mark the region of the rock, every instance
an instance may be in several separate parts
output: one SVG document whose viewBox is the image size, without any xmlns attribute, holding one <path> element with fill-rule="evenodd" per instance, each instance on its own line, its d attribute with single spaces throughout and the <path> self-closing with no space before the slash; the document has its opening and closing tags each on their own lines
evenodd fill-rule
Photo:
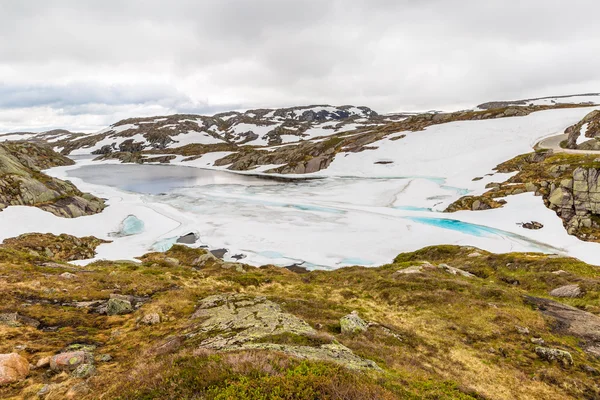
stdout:
<svg viewBox="0 0 600 400">
<path fill-rule="evenodd" d="M 458 268 L 452 267 L 446 264 L 441 264 L 437 267 L 453 275 L 459 275 L 465 277 L 471 278 L 475 278 L 476 276 L 466 271 L 462 270 Z"/>
<path fill-rule="evenodd" d="M 77 275 L 67 272 L 65 272 L 59 275 L 61 278 L 68 279 L 73 279 L 77 278 Z"/>
<path fill-rule="evenodd" d="M 228 251 L 229 250 L 222 248 L 224 249 L 220 249 L 210 250 L 210 253 L 214 256 L 218 258 L 223 259 L 223 258 Z"/>
<path fill-rule="evenodd" d="M 199 328 L 203 332 L 218 332 L 219 336 L 203 341 L 202 345 L 209 348 L 218 349 L 251 341 L 261 337 L 285 333 L 301 334 L 312 334 L 316 333 L 310 325 L 293 315 L 283 312 L 278 304 L 270 301 L 263 297 L 255 297 L 237 294 L 229 295 L 214 295 L 201 300 L 197 309 L 191 318 L 203 320 Z M 223 332 L 232 332 L 232 335 L 222 335 Z"/>
<path fill-rule="evenodd" d="M 352 313 L 345 316 L 340 319 L 340 325 L 342 334 L 349 334 L 360 333 L 365 332 L 368 328 L 368 324 L 363 320 L 359 317 L 357 312 L 353 311 Z"/>
<path fill-rule="evenodd" d="M 423 273 L 424 267 L 423 265 L 419 265 L 417 266 L 411 266 L 397 271 L 392 274 L 392 278 L 397 278 L 402 275 L 419 274 Z"/>
<path fill-rule="evenodd" d="M 230 269 L 240 273 L 244 273 L 246 272 L 243 267 L 243 264 L 239 263 L 226 262 L 221 265 L 221 268 L 226 269 Z"/>
<path fill-rule="evenodd" d="M 468 258 L 473 258 L 480 257 L 483 255 L 479 252 L 473 252 L 467 255 Z"/>
<path fill-rule="evenodd" d="M 91 376 L 95 374 L 96 373 L 96 369 L 94 365 L 90 363 L 86 363 L 88 364 L 82 364 L 76 367 L 74 371 L 72 372 L 72 376 L 78 378 L 86 378 Z"/>
<path fill-rule="evenodd" d="M 157 313 L 147 313 L 149 314 L 145 314 L 140 320 L 139 323 L 141 324 L 148 325 L 152 325 L 159 324 L 161 321 L 160 315 Z"/>
<path fill-rule="evenodd" d="M 40 322 L 32 318 L 27 317 L 19 314 L 15 312 L 16 313 L 4 313 L 0 314 L 0 324 L 2 324 L 14 327 L 29 326 L 35 328 L 39 328 Z"/>
<path fill-rule="evenodd" d="M 113 357 L 109 354 L 102 354 L 95 357 L 95 359 L 96 361 L 101 362 L 109 362 L 113 360 Z"/>
<path fill-rule="evenodd" d="M 0 386 L 1 386 L 24 380 L 29 373 L 30 369 L 29 362 L 23 357 L 16 353 L 12 353 L 8 354 L 0 354 Z"/>
<path fill-rule="evenodd" d="M 305 267 L 301 266 L 302 265 L 297 263 L 287 266 L 284 267 L 284 268 L 290 271 L 299 274 L 303 274 L 311 272 Z"/>
<path fill-rule="evenodd" d="M 558 271 L 553 271 L 552 274 L 559 275 L 566 275 L 570 274 L 566 271 L 562 270 L 556 270 Z"/>
<path fill-rule="evenodd" d="M 47 357 L 40 358 L 36 364 L 35 367 L 38 368 L 47 368 L 50 366 L 51 356 L 45 356 Z"/>
<path fill-rule="evenodd" d="M 106 310 L 107 315 L 120 315 L 127 314 L 133 312 L 133 307 L 130 301 L 116 298 L 112 298 L 108 300 Z"/>
<path fill-rule="evenodd" d="M 531 338 L 530 341 L 534 344 L 541 346 L 543 346 L 545 343 L 544 339 L 540 338 Z"/>
<path fill-rule="evenodd" d="M 573 365 L 573 359 L 570 353 L 566 351 L 558 349 L 552 348 L 542 347 L 540 346 L 535 348 L 536 354 L 542 359 L 551 362 L 556 361 L 564 366 L 568 366 Z"/>
<path fill-rule="evenodd" d="M 532 221 L 530 222 L 522 223 L 521 226 L 526 229 L 535 230 L 543 229 L 544 225 L 536 221 Z"/>
<path fill-rule="evenodd" d="M 528 183 L 525 183 L 525 188 L 526 192 L 536 192 L 538 189 L 538 187 L 534 184 L 530 182 L 526 182 Z"/>
<path fill-rule="evenodd" d="M 180 264 L 179 260 L 174 258 L 166 257 L 164 260 L 165 263 L 171 267 L 175 267 L 179 265 Z"/>
<path fill-rule="evenodd" d="M 81 365 L 90 363 L 94 360 L 90 353 L 83 351 L 74 351 L 72 352 L 67 352 L 58 354 L 52 357 L 50 361 L 50 368 L 55 371 L 72 371 Z"/>
<path fill-rule="evenodd" d="M 525 301 L 530 304 L 536 306 L 543 315 L 556 321 L 552 325 L 553 331 L 561 334 L 573 336 L 579 339 L 583 350 L 587 353 L 600 358 L 600 317 L 588 312 L 548 299 L 526 296 Z"/>
<path fill-rule="evenodd" d="M 580 297 L 584 294 L 578 284 L 574 284 L 572 285 L 568 285 L 557 288 L 551 291 L 549 294 L 554 297 L 571 298 L 575 298 Z"/>
<path fill-rule="evenodd" d="M 83 382 L 80 382 L 71 387 L 65 394 L 65 398 L 71 400 L 80 398 L 90 393 L 92 391 L 91 390 L 87 383 Z"/>
<path fill-rule="evenodd" d="M 529 335 L 530 332 L 528 328 L 527 327 L 515 326 L 516 329 L 519 334 L 528 335 Z"/>
<path fill-rule="evenodd" d="M 282 311 L 279 305 L 262 297 L 255 297 L 243 294 L 225 294 L 210 296 L 202 300 L 192 318 L 196 330 L 186 336 L 191 337 L 198 336 L 202 339 L 199 344 L 200 348 L 224 351 L 247 350 L 268 350 L 282 352 L 297 358 L 339 363 L 348 368 L 355 369 L 372 369 L 381 370 L 374 362 L 357 356 L 348 348 L 334 341 L 312 346 L 272 343 L 271 339 L 283 335 L 314 338 L 317 333 L 313 328 L 304 321 L 293 315 Z M 181 346 L 183 338 L 179 337 L 169 341 L 155 351 L 160 352 L 172 342 L 177 340 L 177 347 Z M 196 318 L 200 320 L 199 324 L 195 322 Z"/>
<path fill-rule="evenodd" d="M 208 262 L 214 262 L 218 260 L 211 252 L 207 252 L 209 253 L 200 256 L 193 261 L 192 265 L 195 266 L 203 266 Z"/>
<path fill-rule="evenodd" d="M 196 243 L 199 238 L 197 234 L 192 232 L 178 238 L 176 242 L 178 243 L 187 244 L 192 244 Z"/>
</svg>

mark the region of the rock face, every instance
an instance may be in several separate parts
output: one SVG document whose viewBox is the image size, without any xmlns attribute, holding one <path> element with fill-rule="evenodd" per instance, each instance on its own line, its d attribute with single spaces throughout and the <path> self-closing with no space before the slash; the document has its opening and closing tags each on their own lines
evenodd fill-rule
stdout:
<svg viewBox="0 0 600 400">
<path fill-rule="evenodd" d="M 555 330 L 560 333 L 574 336 L 582 340 L 583 344 L 582 349 L 590 354 L 600 358 L 600 317 L 590 313 L 561 303 L 546 299 L 527 296 L 525 301 L 535 306 L 541 311 L 543 315 L 556 320 Z"/>
<path fill-rule="evenodd" d="M 28 361 L 23 357 L 16 353 L 11 353 L 9 354 L 0 354 L 0 386 L 10 384 L 24 379 L 29 373 L 29 369 L 30 369 Z"/>
<path fill-rule="evenodd" d="M 283 344 L 278 343 L 277 339 L 282 336 L 304 338 L 316 338 L 317 332 L 304 321 L 291 314 L 283 312 L 279 305 L 262 297 L 256 297 L 240 294 L 211 295 L 201 300 L 196 311 L 192 317 L 192 321 L 201 320 L 199 324 L 194 325 L 195 331 L 187 336 L 191 339 L 197 337 L 202 338 L 199 343 L 199 347 L 216 350 L 225 351 L 248 349 L 277 350 L 301 358 L 334 362 L 342 364 L 349 368 L 358 369 L 380 369 L 374 362 L 358 357 L 348 348 L 332 340 L 321 340 L 321 344 L 314 346 Z"/>
<path fill-rule="evenodd" d="M 367 331 L 368 327 L 368 323 L 361 319 L 356 311 L 353 311 L 352 313 L 341 318 L 340 321 L 341 332 L 344 334 L 348 334 L 361 333 Z"/>
<path fill-rule="evenodd" d="M 597 225 L 594 221 L 592 217 L 600 214 L 600 165 L 597 167 L 593 166 L 586 168 L 577 168 L 573 173 L 573 179 L 564 179 L 560 184 L 554 186 L 547 199 L 550 208 L 556 211 L 565 223 L 567 230 L 572 234 L 581 228 L 589 228 Z"/>
<path fill-rule="evenodd" d="M 551 291 L 550 295 L 555 297 L 570 298 L 575 298 L 580 297 L 584 294 L 579 285 L 575 284 L 573 285 L 568 285 L 557 288 Z"/>
<path fill-rule="evenodd" d="M 583 118 L 580 122 L 566 129 L 565 133 L 569 134 L 568 135 L 567 143 L 566 147 L 570 149 L 595 150 L 600 150 L 600 142 L 592 140 L 594 138 L 600 135 L 600 111 L 594 110 Z M 582 138 L 587 138 L 590 142 L 585 142 Z"/>
<path fill-rule="evenodd" d="M 56 153 L 49 148 L 38 144 L 17 142 L 19 143 L 0 143 L 0 211 L 11 205 L 18 205 L 35 206 L 59 216 L 71 218 L 98 213 L 104 208 L 104 202 L 94 196 L 80 192 L 72 183 L 47 176 L 40 170 L 57 166 L 72 165 L 73 161 Z"/>
</svg>

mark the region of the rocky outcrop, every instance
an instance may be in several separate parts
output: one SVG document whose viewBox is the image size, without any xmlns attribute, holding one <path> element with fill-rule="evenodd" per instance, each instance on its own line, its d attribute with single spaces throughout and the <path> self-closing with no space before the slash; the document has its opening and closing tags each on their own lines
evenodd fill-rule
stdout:
<svg viewBox="0 0 600 400">
<path fill-rule="evenodd" d="M 276 350 L 300 358 L 336 362 L 354 369 L 379 369 L 374 362 L 356 356 L 350 349 L 331 339 L 319 338 L 315 329 L 299 318 L 283 311 L 279 305 L 265 298 L 239 294 L 212 295 L 201 300 L 191 320 L 201 322 L 195 325 L 194 332 L 188 335 L 189 340 L 195 337 L 201 338 L 198 347 L 222 351 L 245 350 L 251 349 Z M 278 343 L 281 338 L 297 338 L 298 345 L 291 343 Z M 305 345 L 306 340 L 315 342 L 314 346 Z"/>
<path fill-rule="evenodd" d="M 558 184 L 552 184 L 550 193 L 547 198 L 547 202 L 550 208 L 556 211 L 558 215 L 562 218 L 569 233 L 574 234 L 581 228 L 599 228 L 598 224 L 595 220 L 595 216 L 600 214 L 600 165 L 596 166 L 580 167 L 574 170 L 573 174 L 571 179 L 564 179 Z"/>
<path fill-rule="evenodd" d="M 575 336 L 581 340 L 583 344 L 582 349 L 590 354 L 600 358 L 600 317 L 593 314 L 552 300 L 527 296 L 526 302 L 536 307 L 543 315 L 552 319 L 555 321 L 554 330 L 559 333 Z"/>
<path fill-rule="evenodd" d="M 109 242 L 91 236 L 79 238 L 71 235 L 65 234 L 58 235 L 48 234 L 33 233 L 21 235 L 15 238 L 6 239 L 1 246 L 8 246 L 31 254 L 35 256 L 44 256 L 59 261 L 68 261 L 89 259 L 94 258 L 96 254 L 95 249 L 101 244 Z"/>
<path fill-rule="evenodd" d="M 549 294 L 554 297 L 565 298 L 575 298 L 580 297 L 584 295 L 584 293 L 579 285 L 576 284 L 572 285 L 568 285 L 562 286 L 552 290 Z"/>
<path fill-rule="evenodd" d="M 72 183 L 47 176 L 40 171 L 44 169 L 57 166 L 71 165 L 72 161 L 56 153 L 44 146 L 36 144 L 19 142 L 0 143 L 0 211 L 11 205 L 18 205 L 35 206 L 58 216 L 71 218 L 98 213 L 104 208 L 104 202 L 94 196 L 80 192 Z"/>
<path fill-rule="evenodd" d="M 357 312 L 353 311 L 352 313 L 345 316 L 340 319 L 340 326 L 342 334 L 352 334 L 366 332 L 368 328 L 368 323 L 361 319 Z"/>
<path fill-rule="evenodd" d="M 28 361 L 23 357 L 16 353 L 12 353 L 8 354 L 0 354 L 0 386 L 10 384 L 25 379 L 28 374 L 30 369 Z"/>
<path fill-rule="evenodd" d="M 600 135 L 600 110 L 594 110 L 583 118 L 580 122 L 567 128 L 564 132 L 568 134 L 568 138 L 565 146 L 570 149 L 593 150 L 600 150 L 600 141 L 592 140 Z M 582 138 L 589 139 L 586 141 L 582 140 Z"/>
</svg>

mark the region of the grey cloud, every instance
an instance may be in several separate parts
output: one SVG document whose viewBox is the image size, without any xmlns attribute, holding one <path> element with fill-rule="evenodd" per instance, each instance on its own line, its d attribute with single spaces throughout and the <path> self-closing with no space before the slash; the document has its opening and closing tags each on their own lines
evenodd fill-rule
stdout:
<svg viewBox="0 0 600 400">
<path fill-rule="evenodd" d="M 597 0 L 455 0 L 176 0 L 169 2 L 157 0 L 104 1 L 86 0 L 0 2 L 0 108 L 45 106 L 80 115 L 110 112 L 115 106 L 130 106 L 131 112 L 140 112 L 140 105 L 159 105 L 164 110 L 217 112 L 229 107 L 242 108 L 288 106 L 302 103 L 365 104 L 382 112 L 467 106 L 488 100 L 519 98 L 600 90 L 600 58 L 593 56 L 600 51 L 600 27 L 589 18 L 600 10 Z"/>
</svg>

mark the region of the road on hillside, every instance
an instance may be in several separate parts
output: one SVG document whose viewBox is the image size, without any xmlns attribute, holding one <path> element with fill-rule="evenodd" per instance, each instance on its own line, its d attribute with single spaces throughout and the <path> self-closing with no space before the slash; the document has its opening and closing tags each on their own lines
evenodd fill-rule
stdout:
<svg viewBox="0 0 600 400">
<path fill-rule="evenodd" d="M 562 134 L 560 135 L 552 136 L 544 139 L 537 143 L 534 147 L 535 150 L 542 149 L 548 149 L 552 150 L 556 153 L 581 154 L 589 154 L 600 155 L 600 151 L 596 150 L 582 150 L 566 149 L 559 146 L 561 142 L 568 139 L 568 134 Z"/>
</svg>

